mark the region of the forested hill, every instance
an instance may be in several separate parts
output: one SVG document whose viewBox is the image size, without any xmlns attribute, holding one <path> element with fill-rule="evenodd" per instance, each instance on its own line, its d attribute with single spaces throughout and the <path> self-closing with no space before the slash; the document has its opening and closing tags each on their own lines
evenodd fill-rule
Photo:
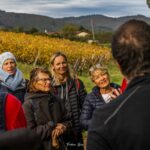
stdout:
<svg viewBox="0 0 150 150">
<path fill-rule="evenodd" d="M 26 30 L 33 28 L 35 28 L 42 32 L 44 32 L 45 29 L 50 32 L 55 31 L 60 31 L 65 24 L 71 23 L 79 25 L 89 30 L 91 30 L 91 20 L 92 20 L 94 27 L 95 31 L 113 31 L 120 25 L 126 21 L 132 19 L 138 19 L 143 20 L 150 24 L 150 18 L 141 15 L 133 16 L 128 16 L 116 18 L 109 17 L 101 15 L 92 15 L 76 17 L 56 18 L 49 17 L 45 16 L 29 14 L 17 13 L 13 13 L 2 11 L 0 11 L 0 28 L 10 28 L 21 27 Z"/>
</svg>

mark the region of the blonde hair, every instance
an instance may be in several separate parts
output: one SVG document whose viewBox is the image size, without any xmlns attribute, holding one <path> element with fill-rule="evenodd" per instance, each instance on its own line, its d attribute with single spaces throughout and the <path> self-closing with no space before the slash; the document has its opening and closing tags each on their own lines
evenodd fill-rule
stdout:
<svg viewBox="0 0 150 150">
<path fill-rule="evenodd" d="M 59 52 L 54 53 L 51 57 L 50 60 L 50 70 L 52 77 L 55 81 L 59 79 L 57 79 L 57 75 L 53 69 L 53 67 L 52 67 L 54 64 L 54 62 L 57 56 L 58 58 L 60 56 L 64 57 L 65 60 L 67 64 L 68 64 L 68 61 L 67 56 L 63 53 L 59 51 Z M 72 77 L 73 77 L 69 66 L 70 65 L 67 65 L 67 76 Z M 58 82 L 60 81 L 56 81 Z"/>
<path fill-rule="evenodd" d="M 107 74 L 109 77 L 109 73 L 107 68 L 103 66 L 100 65 L 100 64 L 96 64 L 92 66 L 89 70 L 89 75 L 92 81 L 94 81 L 95 73 L 97 71 L 99 71 L 101 75 L 102 74 Z"/>
</svg>

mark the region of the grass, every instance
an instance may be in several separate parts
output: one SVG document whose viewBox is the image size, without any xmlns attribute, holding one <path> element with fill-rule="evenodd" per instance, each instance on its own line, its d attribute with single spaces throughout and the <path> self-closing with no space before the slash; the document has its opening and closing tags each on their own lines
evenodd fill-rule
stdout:
<svg viewBox="0 0 150 150">
<path fill-rule="evenodd" d="M 122 76 L 118 68 L 116 63 L 114 61 L 110 61 L 112 62 L 109 62 L 107 66 L 110 74 L 111 82 L 112 82 L 116 83 L 120 85 L 122 80 Z M 88 92 L 90 92 L 94 85 L 94 84 L 90 79 L 88 75 L 88 73 L 84 73 L 84 75 L 83 76 L 79 76 L 79 77 L 83 82 Z M 24 78 L 29 79 L 29 73 L 33 67 L 33 66 L 21 63 L 18 63 L 18 68 L 23 72 Z"/>
</svg>

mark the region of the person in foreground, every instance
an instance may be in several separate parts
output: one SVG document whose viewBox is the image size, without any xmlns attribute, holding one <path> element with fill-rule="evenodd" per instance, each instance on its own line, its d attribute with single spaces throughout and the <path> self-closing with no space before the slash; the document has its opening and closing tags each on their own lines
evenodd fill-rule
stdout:
<svg viewBox="0 0 150 150">
<path fill-rule="evenodd" d="M 113 56 L 119 64 L 121 71 L 125 77 L 128 81 L 128 85 L 124 93 L 114 100 L 106 105 L 98 109 L 94 112 L 91 124 L 89 130 L 87 146 L 87 150 L 141 150 L 148 149 L 150 146 L 150 99 L 150 25 L 142 21 L 136 20 L 130 20 L 122 25 L 115 33 L 112 40 L 112 52 Z"/>
<path fill-rule="evenodd" d="M 16 129 L 9 131 L 7 131 L 2 134 L 0 134 L 0 149 L 3 150 L 43 150 L 42 144 L 40 138 L 36 133 L 31 130 L 27 128 L 18 128 L 20 129 Z"/>
<path fill-rule="evenodd" d="M 64 150 L 65 146 L 64 142 L 63 141 L 63 135 L 67 130 L 71 124 L 69 115 L 67 115 L 64 105 L 58 100 L 57 100 L 55 96 L 51 94 L 51 78 L 49 73 L 47 70 L 40 68 L 35 68 L 31 71 L 30 76 L 29 85 L 28 90 L 29 90 L 25 97 L 25 101 L 23 105 L 24 110 L 27 121 L 27 127 L 31 129 L 36 132 L 40 136 L 42 141 L 43 141 L 44 149 L 42 150 L 56 150 L 54 149 L 60 150 Z"/>
</svg>

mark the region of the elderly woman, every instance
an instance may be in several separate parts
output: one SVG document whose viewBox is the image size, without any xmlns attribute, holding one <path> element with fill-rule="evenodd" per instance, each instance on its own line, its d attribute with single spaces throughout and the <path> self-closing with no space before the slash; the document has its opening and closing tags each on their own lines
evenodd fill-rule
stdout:
<svg viewBox="0 0 150 150">
<path fill-rule="evenodd" d="M 90 124 L 91 123 L 92 115 L 95 109 L 100 107 L 108 103 L 112 100 L 119 96 L 121 91 L 120 90 L 120 86 L 114 83 L 110 83 L 110 78 L 109 73 L 107 68 L 103 67 L 99 64 L 95 64 L 97 65 L 93 65 L 89 70 L 89 74 L 92 81 L 95 85 L 92 90 L 92 92 L 87 95 L 84 102 L 83 107 L 80 118 L 80 122 L 82 127 L 85 131 L 87 131 Z M 86 137 L 87 132 L 85 132 L 84 135 L 84 149 L 86 149 Z"/>
<path fill-rule="evenodd" d="M 54 94 L 65 104 L 67 110 L 71 115 L 73 127 L 73 132 L 71 133 L 74 133 L 71 137 L 73 141 L 71 142 L 79 142 L 79 141 L 81 138 L 81 133 L 80 118 L 80 114 L 85 97 L 87 94 L 86 90 L 82 81 L 78 79 L 73 77 L 70 72 L 69 67 L 68 61 L 66 55 L 60 52 L 57 52 L 51 57 L 50 62 L 50 68 L 53 80 L 52 85 L 54 90 Z"/>
<path fill-rule="evenodd" d="M 49 73 L 47 70 L 40 68 L 36 68 L 31 71 L 28 90 L 29 90 L 25 97 L 25 101 L 23 105 L 24 110 L 27 121 L 27 127 L 35 131 L 41 138 L 43 142 L 45 150 L 53 150 L 57 149 L 62 150 L 64 149 L 63 144 L 63 139 L 62 137 L 71 124 L 70 119 L 69 121 L 70 116 L 67 115 L 64 105 L 53 95 L 51 93 L 51 78 Z"/>
<path fill-rule="evenodd" d="M 8 52 L 5 52 L 0 55 L 0 92 L 7 92 L 13 94 L 15 96 L 23 103 L 24 99 L 24 95 L 26 90 L 26 80 L 24 79 L 23 78 L 22 72 L 17 68 L 16 59 L 14 55 L 12 53 Z"/>
<path fill-rule="evenodd" d="M 83 109 L 82 110 L 80 119 L 83 129 L 88 130 L 88 127 L 91 121 L 92 117 L 92 115 L 95 109 L 100 107 L 108 103 L 114 99 L 118 96 L 120 95 L 120 86 L 114 83 L 110 83 L 110 77 L 107 68 L 102 67 L 100 64 L 97 64 L 93 66 L 89 69 L 89 74 L 92 80 L 96 86 L 92 89 L 92 92 L 87 95 L 85 99 L 85 101 L 83 105 Z"/>
</svg>

